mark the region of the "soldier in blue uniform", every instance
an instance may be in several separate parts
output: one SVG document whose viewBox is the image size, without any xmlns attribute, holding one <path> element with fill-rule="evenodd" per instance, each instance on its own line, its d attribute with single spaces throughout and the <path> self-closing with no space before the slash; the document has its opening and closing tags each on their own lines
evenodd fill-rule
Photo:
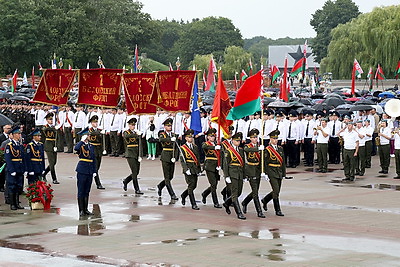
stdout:
<svg viewBox="0 0 400 267">
<path fill-rule="evenodd" d="M 78 133 L 81 137 L 81 141 L 76 144 L 74 148 L 79 157 L 79 160 L 76 168 L 77 176 L 77 184 L 78 192 L 77 196 L 79 211 L 80 216 L 93 215 L 88 209 L 88 204 L 89 194 L 91 186 L 93 179 L 96 174 L 96 170 L 95 155 L 93 146 L 89 143 L 88 136 L 89 133 L 88 128 L 86 128 Z"/>
<path fill-rule="evenodd" d="M 12 140 L 6 145 L 5 150 L 5 155 L 4 155 L 7 166 L 7 184 L 10 201 L 10 206 L 11 210 L 24 209 L 19 204 L 19 192 L 22 191 L 25 168 L 23 158 L 24 160 L 24 148 L 21 142 L 20 143 L 21 134 L 19 125 L 14 126 L 10 133 L 12 136 Z"/>
<path fill-rule="evenodd" d="M 42 175 L 43 175 L 45 170 L 44 147 L 43 143 L 40 142 L 41 138 L 41 132 L 39 128 L 37 128 L 29 135 L 32 136 L 32 141 L 26 146 L 25 153 L 25 160 L 26 170 L 28 173 L 28 184 L 31 184 L 41 179 Z"/>
</svg>

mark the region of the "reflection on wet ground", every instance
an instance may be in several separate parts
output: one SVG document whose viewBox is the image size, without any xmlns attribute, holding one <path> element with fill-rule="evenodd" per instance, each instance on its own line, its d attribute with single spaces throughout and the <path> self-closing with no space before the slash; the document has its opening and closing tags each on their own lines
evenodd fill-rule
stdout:
<svg viewBox="0 0 400 267">
<path fill-rule="evenodd" d="M 341 187 L 345 186 L 348 187 L 356 187 L 372 189 L 389 190 L 400 191 L 400 185 L 396 184 L 383 184 L 379 183 L 373 184 L 361 185 L 356 183 L 357 180 L 353 182 L 345 182 L 341 180 L 335 179 L 333 179 L 328 182 L 334 184 L 334 186 Z"/>
</svg>

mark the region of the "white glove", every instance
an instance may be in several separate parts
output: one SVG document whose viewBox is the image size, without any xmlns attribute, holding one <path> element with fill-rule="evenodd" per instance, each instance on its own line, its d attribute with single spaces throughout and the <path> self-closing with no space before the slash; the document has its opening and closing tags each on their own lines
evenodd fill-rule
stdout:
<svg viewBox="0 0 400 267">
<path fill-rule="evenodd" d="M 225 180 L 229 185 L 231 182 L 231 181 L 230 177 L 226 177 Z"/>
<path fill-rule="evenodd" d="M 171 141 L 174 142 L 176 141 L 176 137 L 171 137 Z"/>
<path fill-rule="evenodd" d="M 259 148 L 260 151 L 263 151 L 265 147 L 263 146 L 265 145 L 260 145 Z"/>
<path fill-rule="evenodd" d="M 60 125 L 56 125 L 55 128 L 57 130 L 61 128 L 61 126 Z"/>
<path fill-rule="evenodd" d="M 268 175 L 264 174 L 266 173 L 261 173 L 261 178 L 266 180 L 267 182 L 269 179 Z"/>
<path fill-rule="evenodd" d="M 97 173 L 93 173 L 93 177 L 94 179 L 97 175 Z"/>
<path fill-rule="evenodd" d="M 85 142 L 84 141 L 88 138 L 88 135 L 84 135 L 81 137 L 81 141 Z"/>
<path fill-rule="evenodd" d="M 171 162 L 174 163 L 176 162 L 176 159 L 175 158 L 171 158 Z"/>
<path fill-rule="evenodd" d="M 58 147 L 54 147 L 53 150 L 55 152 L 57 152 L 58 149 L 56 148 Z"/>
<path fill-rule="evenodd" d="M 101 134 L 105 134 L 106 132 L 107 131 L 103 130 L 102 129 Z"/>
<path fill-rule="evenodd" d="M 142 157 L 138 157 L 138 162 L 141 162 L 142 161 Z"/>
<path fill-rule="evenodd" d="M 185 172 L 187 175 L 191 175 L 190 169 L 189 169 Z"/>
<path fill-rule="evenodd" d="M 142 132 L 138 130 L 135 131 L 137 135 L 142 135 Z"/>
<path fill-rule="evenodd" d="M 23 175 L 26 176 L 27 176 L 28 172 L 25 171 Z"/>
<path fill-rule="evenodd" d="M 215 150 L 220 150 L 221 148 L 221 146 L 220 145 L 216 145 L 215 148 Z"/>
<path fill-rule="evenodd" d="M 12 172 L 14 173 L 11 173 L 11 176 L 16 176 L 16 172 Z"/>
<path fill-rule="evenodd" d="M 218 166 L 216 168 L 217 171 L 221 170 L 221 168 L 222 167 Z"/>
<path fill-rule="evenodd" d="M 45 173 L 45 171 L 42 171 L 42 175 L 46 174 Z"/>
<path fill-rule="evenodd" d="M 29 172 L 28 174 L 32 176 L 33 174 L 34 176 L 34 172 Z"/>
</svg>

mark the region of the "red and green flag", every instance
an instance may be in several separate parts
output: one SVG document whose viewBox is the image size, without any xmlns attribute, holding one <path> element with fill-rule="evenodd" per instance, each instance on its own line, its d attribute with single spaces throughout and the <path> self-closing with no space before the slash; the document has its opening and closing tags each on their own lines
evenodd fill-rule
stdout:
<svg viewBox="0 0 400 267">
<path fill-rule="evenodd" d="M 210 91 L 215 92 L 215 87 L 216 83 L 215 81 L 215 77 L 214 73 L 218 72 L 217 71 L 215 63 L 212 57 L 209 64 L 209 65 L 207 77 L 207 81 L 205 91 Z"/>
<path fill-rule="evenodd" d="M 395 78 L 397 79 L 400 74 L 400 61 L 399 59 L 395 73 Z"/>
<path fill-rule="evenodd" d="M 251 76 L 253 75 L 253 68 L 251 59 L 250 57 L 248 69 L 250 77 Z"/>
<path fill-rule="evenodd" d="M 237 120 L 261 110 L 261 93 L 262 79 L 261 70 L 254 75 L 249 77 L 240 88 L 237 93 L 234 104 L 227 117 L 228 120 Z"/>
<path fill-rule="evenodd" d="M 242 69 L 242 72 L 240 74 L 240 79 L 242 82 L 246 80 L 248 77 L 247 73 Z"/>
<path fill-rule="evenodd" d="M 304 71 L 305 67 L 305 60 L 306 60 L 303 56 L 300 60 L 295 63 L 290 74 L 290 77 L 292 77 L 296 76 L 303 71 Z"/>
<path fill-rule="evenodd" d="M 355 93 L 355 80 L 357 76 L 362 76 L 360 75 L 364 72 L 363 71 L 360 65 L 356 59 L 355 59 L 353 64 L 352 75 L 351 92 L 351 93 L 354 97 Z"/>
<path fill-rule="evenodd" d="M 272 82 L 272 83 L 276 82 L 279 76 L 280 76 L 280 72 L 277 66 L 275 65 L 273 65 L 271 70 Z"/>
<path fill-rule="evenodd" d="M 373 86 L 373 70 L 371 66 L 367 75 L 367 79 L 369 80 L 369 89 L 372 90 Z"/>
<path fill-rule="evenodd" d="M 281 79 L 280 88 L 280 99 L 281 99 L 287 102 L 289 101 L 289 97 L 290 85 L 288 81 L 288 73 L 287 69 L 288 61 L 287 56 L 285 59 L 284 66 L 284 70 L 283 75 Z"/>
<path fill-rule="evenodd" d="M 382 69 L 379 63 L 375 74 L 375 79 L 378 80 L 384 80 L 386 79 Z"/>
<path fill-rule="evenodd" d="M 16 91 L 17 85 L 18 74 L 18 70 L 16 69 L 12 78 L 12 85 L 11 92 L 15 93 L 14 92 Z"/>
</svg>

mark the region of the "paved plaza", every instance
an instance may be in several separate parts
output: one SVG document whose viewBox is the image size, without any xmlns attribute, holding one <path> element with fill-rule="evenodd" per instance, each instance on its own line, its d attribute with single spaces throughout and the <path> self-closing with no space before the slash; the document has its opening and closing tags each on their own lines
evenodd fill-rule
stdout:
<svg viewBox="0 0 400 267">
<path fill-rule="evenodd" d="M 25 210 L 12 211 L 1 200 L 0 209 L 0 266 L 107 266 L 111 265 L 126 266 L 400 266 L 400 180 L 395 180 L 394 158 L 388 175 L 378 175 L 379 167 L 378 156 L 373 157 L 373 168 L 367 169 L 366 175 L 352 183 L 339 183 L 343 176 L 342 165 L 329 165 L 328 173 L 317 173 L 315 168 L 303 166 L 288 170 L 288 174 L 295 177 L 291 180 L 284 180 L 281 197 L 281 204 L 284 217 L 275 216 L 271 202 L 265 220 L 257 217 L 253 203 L 249 203 L 246 221 L 238 220 L 235 214 L 227 215 L 223 209 L 214 209 L 210 197 L 206 205 L 200 202 L 200 194 L 208 185 L 206 177 L 201 175 L 195 193 L 200 211 L 191 210 L 190 205 L 182 206 L 181 202 L 171 203 L 167 190 L 160 199 L 155 188 L 162 176 L 160 160 L 142 160 L 139 182 L 144 195 L 136 196 L 130 183 L 127 193 L 122 190 L 122 179 L 129 174 L 127 162 L 124 158 L 104 157 L 100 173 L 101 180 L 107 190 L 97 190 L 93 184 L 89 206 L 96 215 L 79 220 L 76 193 L 75 167 L 77 162 L 76 155 L 60 153 L 56 168 L 61 185 L 53 185 L 55 195 L 51 210 L 47 212 L 29 210 L 25 197 L 21 197 Z M 178 163 L 172 183 L 178 197 L 186 186 L 180 165 Z M 270 191 L 269 182 L 262 181 L 260 195 L 264 195 Z M 245 183 L 242 197 L 250 191 L 249 183 Z M 219 183 L 219 192 L 223 187 L 223 183 Z"/>
</svg>

